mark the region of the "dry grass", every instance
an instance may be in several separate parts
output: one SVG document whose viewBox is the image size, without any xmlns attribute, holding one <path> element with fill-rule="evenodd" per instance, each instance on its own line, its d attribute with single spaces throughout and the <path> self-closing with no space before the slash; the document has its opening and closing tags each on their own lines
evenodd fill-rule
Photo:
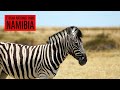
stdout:
<svg viewBox="0 0 120 90">
<path fill-rule="evenodd" d="M 111 48 L 108 50 L 100 50 L 98 51 L 94 50 L 90 50 L 85 47 L 88 59 L 88 61 L 86 65 L 82 66 L 79 65 L 77 61 L 72 56 L 68 56 L 64 62 L 61 65 L 59 69 L 57 74 L 54 79 L 119 79 L 120 77 L 120 49 L 119 47 Z M 53 28 L 47 27 L 39 27 L 36 32 L 3 32 L 1 28 L 0 35 L 0 41 L 4 41 L 15 42 L 15 41 L 18 43 L 25 43 L 34 42 L 31 44 L 41 44 L 45 43 L 48 39 L 48 37 L 55 33 L 65 28 L 63 27 L 51 27 Z M 109 43 L 115 44 L 119 46 L 120 44 L 120 29 L 119 27 L 115 27 L 109 28 L 111 27 L 103 28 L 97 28 L 99 27 L 92 28 L 88 28 L 84 27 L 80 29 L 83 33 L 84 37 L 82 38 L 84 45 L 89 42 L 93 42 L 94 41 L 94 44 L 95 44 L 99 47 L 97 40 L 95 42 L 94 39 L 95 40 L 97 36 L 103 34 L 104 32 L 104 35 L 108 36 L 107 39 L 104 37 L 105 40 L 100 41 L 102 45 L 105 45 L 105 41 L 106 41 L 106 44 Z M 10 79 L 9 75 L 6 79 Z M 110 42 L 111 40 L 115 42 Z M 26 39 L 26 42 L 22 42 L 25 41 Z M 92 44 L 91 44 L 91 45 L 95 46 Z M 100 38 L 102 39 L 102 37 Z"/>
<path fill-rule="evenodd" d="M 110 51 L 106 51 L 92 52 L 87 51 L 86 54 L 87 52 L 88 63 L 87 61 L 86 65 L 82 66 L 79 65 L 76 59 L 75 59 L 71 56 L 69 55 L 60 66 L 60 67 L 57 74 L 54 78 L 55 79 L 120 79 L 120 51 L 114 50 Z M 12 78 L 8 76 L 7 79 L 11 79 Z"/>
<path fill-rule="evenodd" d="M 88 61 L 85 66 L 80 66 L 77 61 L 78 60 L 76 60 L 71 56 L 70 56 L 62 63 L 58 72 L 55 78 L 56 79 L 120 79 L 120 52 L 115 50 L 116 51 L 112 50 L 114 51 L 94 52 L 87 52 Z"/>
</svg>

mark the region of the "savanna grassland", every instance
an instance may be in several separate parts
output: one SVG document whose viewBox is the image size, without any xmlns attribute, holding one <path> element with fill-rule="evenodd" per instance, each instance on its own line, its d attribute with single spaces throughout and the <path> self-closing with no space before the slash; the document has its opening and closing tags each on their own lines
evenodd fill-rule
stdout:
<svg viewBox="0 0 120 90">
<path fill-rule="evenodd" d="M 77 61 L 73 57 L 69 55 L 62 64 L 61 64 L 57 74 L 54 79 L 119 79 L 120 77 L 120 27 L 87 27 L 80 27 L 81 30 L 83 34 L 83 38 L 82 39 L 84 46 L 87 55 L 88 61 L 85 66 L 80 66 Z M 47 41 L 49 36 L 64 29 L 66 27 L 38 27 L 36 31 L 37 32 L 4 32 L 2 27 L 1 26 L 0 33 L 0 41 L 5 42 L 12 42 L 24 44 L 33 45 L 43 44 Z M 8 75 L 7 79 L 11 78 Z"/>
</svg>

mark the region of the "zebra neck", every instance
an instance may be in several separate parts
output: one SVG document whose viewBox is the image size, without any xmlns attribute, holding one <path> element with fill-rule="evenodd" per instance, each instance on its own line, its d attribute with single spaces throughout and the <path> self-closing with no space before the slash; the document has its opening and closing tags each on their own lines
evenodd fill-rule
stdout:
<svg viewBox="0 0 120 90">
<path fill-rule="evenodd" d="M 62 41 L 62 42 L 58 40 L 58 41 L 55 42 L 57 43 L 53 43 L 52 46 L 54 54 L 53 53 L 55 61 L 59 64 L 61 64 L 65 59 L 68 54 L 67 51 L 66 44 L 65 46 L 65 41 Z"/>
<path fill-rule="evenodd" d="M 57 65 L 61 64 L 68 54 L 67 47 L 67 32 L 65 31 L 61 31 L 63 32 L 60 32 L 50 37 L 49 38 L 48 44 L 51 44 L 52 45 L 52 49 L 54 54 L 53 53 L 54 60 L 59 64 Z"/>
</svg>

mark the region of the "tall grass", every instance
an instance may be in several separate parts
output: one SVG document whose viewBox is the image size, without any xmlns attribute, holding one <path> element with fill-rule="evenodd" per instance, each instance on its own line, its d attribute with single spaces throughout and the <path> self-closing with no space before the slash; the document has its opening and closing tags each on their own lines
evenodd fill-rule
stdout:
<svg viewBox="0 0 120 90">
<path fill-rule="evenodd" d="M 83 39 L 82 37 L 84 45 L 84 46 L 86 50 L 104 50 L 115 49 L 119 49 L 120 47 L 120 34 L 119 36 L 120 31 L 120 27 L 79 27 L 83 34 Z M 38 27 L 36 31 L 34 32 L 7 32 L 3 31 L 3 27 L 1 27 L 0 32 L 0 41 L 7 42 L 13 42 L 23 44 L 32 45 L 45 44 L 48 39 L 48 37 L 66 28 L 67 27 Z"/>
</svg>

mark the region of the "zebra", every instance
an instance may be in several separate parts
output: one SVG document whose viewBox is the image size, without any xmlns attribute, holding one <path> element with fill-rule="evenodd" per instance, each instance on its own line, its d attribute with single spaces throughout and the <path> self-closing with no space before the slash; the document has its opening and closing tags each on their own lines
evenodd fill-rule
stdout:
<svg viewBox="0 0 120 90">
<path fill-rule="evenodd" d="M 49 37 L 48 42 L 47 40 L 46 44 L 38 45 L 33 46 L 20 44 L 7 42 L 0 42 L 0 76 L 3 71 L 5 74 L 10 76 L 16 79 L 53 79 L 55 76 L 56 75 L 61 63 L 65 60 L 68 55 L 69 54 L 73 56 L 78 61 L 81 66 L 85 65 L 87 61 L 87 57 L 84 49 L 83 46 L 82 39 L 81 41 L 82 36 L 83 36 L 81 31 L 75 26 L 69 26 L 63 30 L 56 33 Z"/>
</svg>

